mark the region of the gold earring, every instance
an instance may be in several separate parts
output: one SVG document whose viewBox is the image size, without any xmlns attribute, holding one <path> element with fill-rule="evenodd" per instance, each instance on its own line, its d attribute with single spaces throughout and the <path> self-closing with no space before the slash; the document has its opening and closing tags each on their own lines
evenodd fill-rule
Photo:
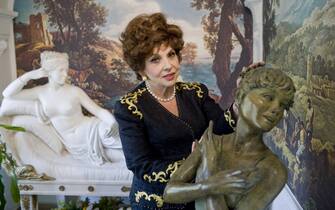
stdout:
<svg viewBox="0 0 335 210">
<path fill-rule="evenodd" d="M 142 80 L 144 81 L 148 80 L 148 77 L 144 75 L 143 77 L 142 75 Z"/>
</svg>

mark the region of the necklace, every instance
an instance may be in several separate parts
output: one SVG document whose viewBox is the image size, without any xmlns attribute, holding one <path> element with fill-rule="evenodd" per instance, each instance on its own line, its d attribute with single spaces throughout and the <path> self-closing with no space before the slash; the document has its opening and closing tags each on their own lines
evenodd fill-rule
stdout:
<svg viewBox="0 0 335 210">
<path fill-rule="evenodd" d="M 162 98 L 153 93 L 153 92 L 150 87 L 149 83 L 146 81 L 145 80 L 145 84 L 148 91 L 156 100 L 163 102 L 168 102 L 175 98 L 176 90 L 175 85 L 173 88 L 173 92 L 171 96 L 167 98 Z"/>
</svg>

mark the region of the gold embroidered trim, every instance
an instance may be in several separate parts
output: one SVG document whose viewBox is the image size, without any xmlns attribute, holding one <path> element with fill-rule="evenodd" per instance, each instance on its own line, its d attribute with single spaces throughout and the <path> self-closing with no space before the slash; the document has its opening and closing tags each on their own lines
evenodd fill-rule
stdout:
<svg viewBox="0 0 335 210">
<path fill-rule="evenodd" d="M 170 177 L 175 173 L 181 164 L 182 162 L 182 160 L 178 160 L 180 161 L 177 161 L 173 163 L 168 165 L 168 167 L 166 171 L 166 173 L 170 173 Z"/>
<path fill-rule="evenodd" d="M 154 172 L 153 171 L 152 176 L 145 174 L 142 178 L 150 183 L 154 181 L 157 181 L 161 183 L 165 183 L 168 182 L 168 178 L 167 177 L 169 173 L 170 175 L 170 177 L 174 174 L 181 164 L 182 162 L 182 160 L 180 160 L 173 163 L 169 164 L 165 172 L 163 171 L 157 172 L 159 173 Z"/>
<path fill-rule="evenodd" d="M 157 207 L 162 207 L 164 202 L 162 196 L 156 195 L 157 194 L 152 194 L 148 195 L 146 192 L 142 191 L 137 191 L 135 194 L 135 199 L 138 204 L 140 200 L 143 196 L 144 199 L 149 201 L 154 200 L 156 203 Z"/>
<path fill-rule="evenodd" d="M 143 176 L 144 180 L 148 181 L 150 183 L 154 181 L 157 181 L 163 183 L 168 182 L 167 178 L 166 180 L 166 175 L 164 171 L 161 171 L 157 173 L 155 172 L 152 173 L 152 176 L 150 176 L 147 174 L 146 174 Z"/>
<path fill-rule="evenodd" d="M 200 86 L 200 83 L 179 83 L 176 88 L 178 90 L 182 89 L 187 90 L 191 90 L 195 89 L 198 97 L 201 98 L 202 98 L 204 93 Z"/>
<path fill-rule="evenodd" d="M 229 124 L 230 127 L 234 130 L 235 130 L 235 127 L 233 125 L 235 124 L 235 120 L 233 118 L 232 120 L 232 115 L 230 111 L 228 110 L 226 111 L 225 111 L 224 115 L 225 119 Z"/>
<path fill-rule="evenodd" d="M 120 100 L 121 104 L 127 104 L 128 106 L 128 110 L 132 111 L 132 114 L 137 115 L 142 119 L 143 118 L 143 114 L 139 111 L 136 105 L 136 104 L 138 101 L 138 97 L 142 95 L 147 89 L 146 88 L 142 88 L 133 93 L 129 93 L 121 98 Z"/>
</svg>

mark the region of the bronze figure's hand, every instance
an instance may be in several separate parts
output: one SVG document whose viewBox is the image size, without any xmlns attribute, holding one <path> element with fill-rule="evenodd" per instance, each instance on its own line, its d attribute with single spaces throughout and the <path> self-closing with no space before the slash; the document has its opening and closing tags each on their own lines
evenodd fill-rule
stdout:
<svg viewBox="0 0 335 210">
<path fill-rule="evenodd" d="M 251 169 L 231 170 L 225 170 L 221 171 L 214 175 L 208 178 L 208 179 L 203 185 L 208 194 L 213 195 L 231 194 L 232 193 L 237 194 L 241 194 L 245 193 L 254 186 L 254 184 L 256 183 L 247 181 L 246 175 L 251 171 L 256 169 L 252 168 L 249 168 Z"/>
</svg>

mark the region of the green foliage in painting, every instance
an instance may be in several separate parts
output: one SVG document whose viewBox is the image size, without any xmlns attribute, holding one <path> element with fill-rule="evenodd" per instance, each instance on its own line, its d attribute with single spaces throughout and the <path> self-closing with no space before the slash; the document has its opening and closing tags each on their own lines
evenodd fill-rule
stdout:
<svg viewBox="0 0 335 210">
<path fill-rule="evenodd" d="M 268 57 L 268 62 L 281 67 L 284 70 L 289 70 L 296 75 L 306 78 L 306 68 L 308 56 L 310 56 L 314 75 L 326 75 L 330 80 L 335 80 L 335 71 L 332 70 L 335 68 L 335 34 L 333 33 L 335 30 L 335 25 L 333 21 L 335 12 L 335 2 L 329 2 L 324 8 L 316 10 L 309 19 L 305 20 L 305 23 L 299 28 L 294 24 L 285 22 L 281 22 L 277 27 L 277 34 L 275 38 L 271 43 L 271 51 Z"/>
</svg>

